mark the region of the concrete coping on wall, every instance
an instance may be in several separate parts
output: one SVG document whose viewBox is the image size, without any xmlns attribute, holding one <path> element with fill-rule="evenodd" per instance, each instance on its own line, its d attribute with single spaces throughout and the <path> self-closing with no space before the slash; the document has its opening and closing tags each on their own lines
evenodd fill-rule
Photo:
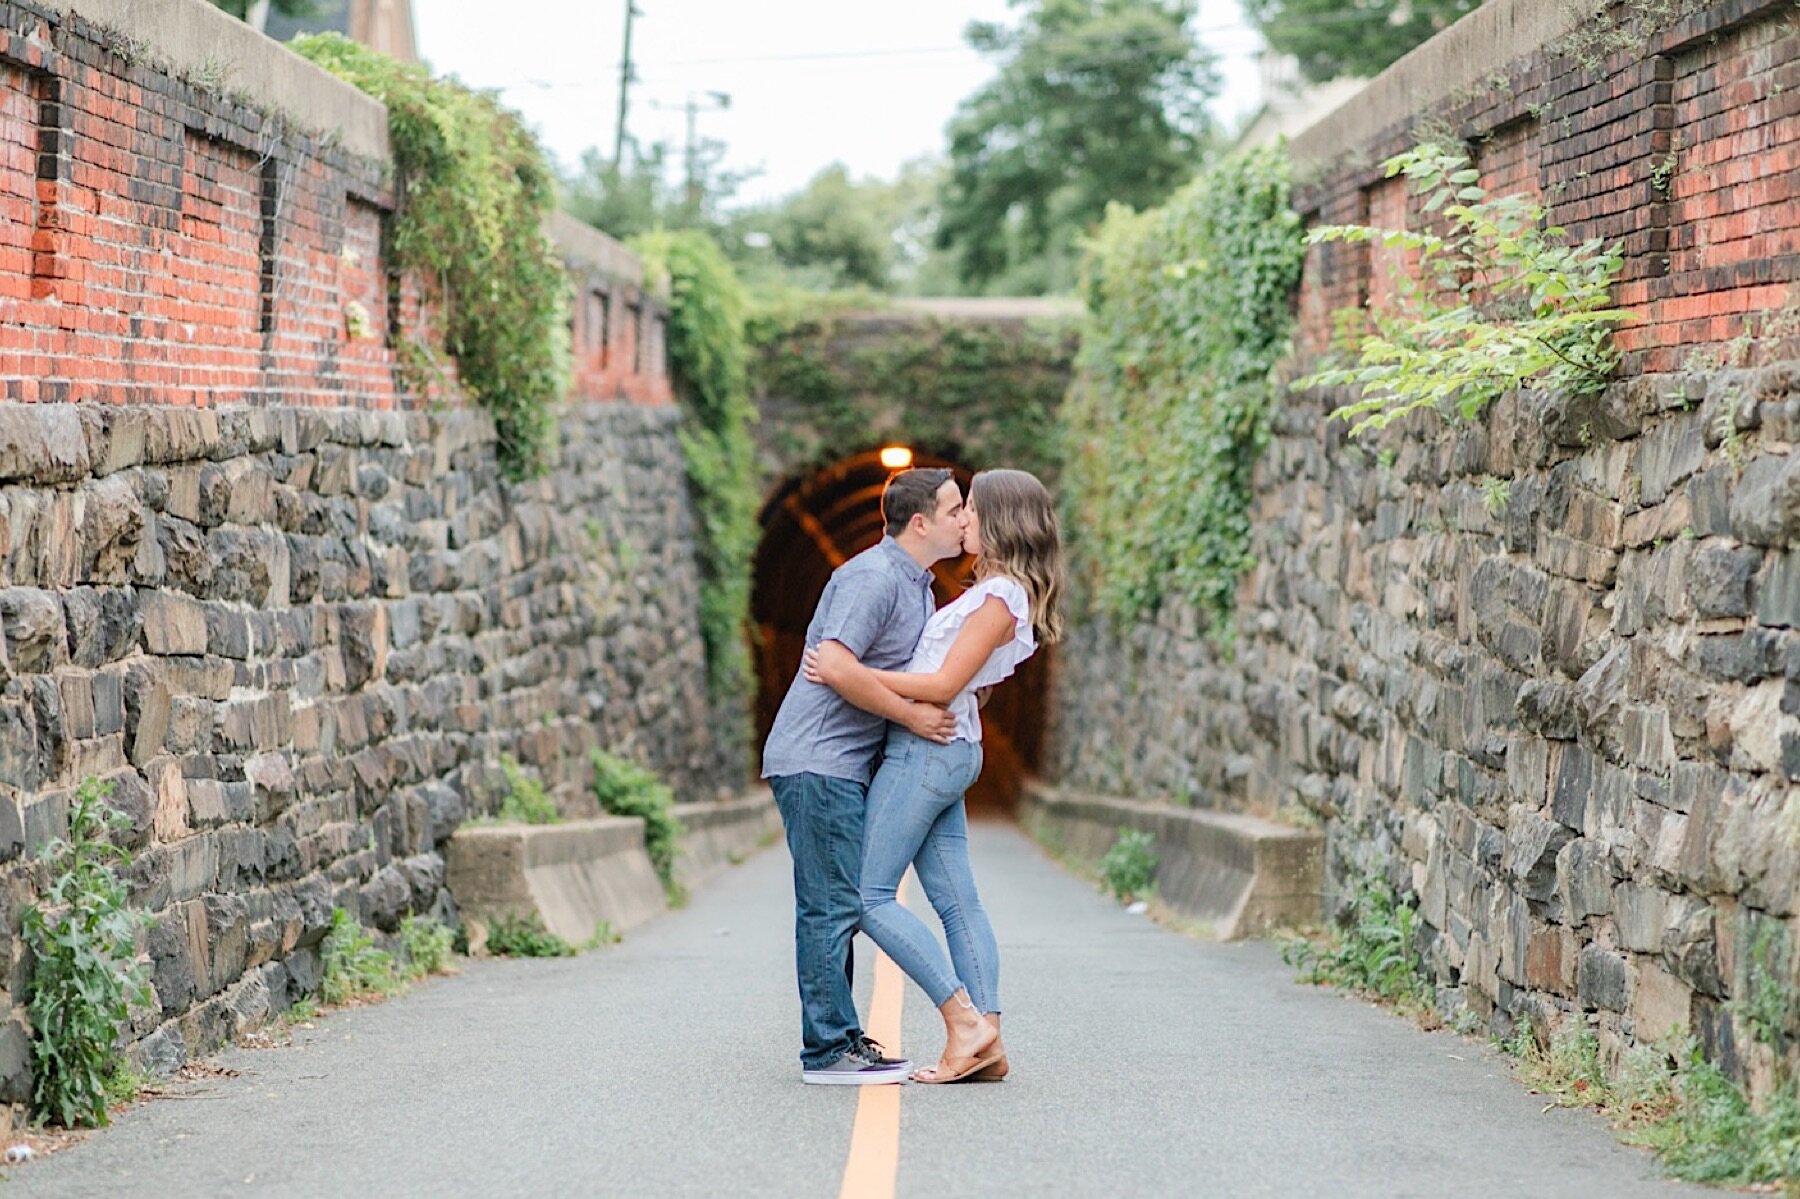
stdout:
<svg viewBox="0 0 1800 1199">
<path fill-rule="evenodd" d="M 547 218 L 545 228 L 547 233 L 569 259 L 610 278 L 643 286 L 658 298 L 666 302 L 669 297 L 669 282 L 665 275 L 649 281 L 645 276 L 645 264 L 640 256 L 613 238 L 558 209 Z"/>
<path fill-rule="evenodd" d="M 1088 866 L 1096 865 L 1126 828 L 1150 833 L 1158 860 L 1156 897 L 1181 917 L 1207 926 L 1222 940 L 1238 939 L 1280 927 L 1317 923 L 1322 913 L 1324 841 L 1321 832 L 1279 824 L 1250 815 L 1175 807 L 1165 804 L 1064 792 L 1038 783 L 1026 788 L 1021 815 L 1029 832 L 1050 848 Z"/>
<path fill-rule="evenodd" d="M 1325 165 L 1363 149 L 1385 133 L 1461 89 L 1475 85 L 1524 56 L 1532 54 L 1592 17 L 1592 10 L 1561 0 L 1489 0 L 1395 62 L 1353 97 L 1294 136 L 1289 149 L 1295 164 Z"/>
<path fill-rule="evenodd" d="M 1086 309 L 1080 300 L 1067 297 L 912 297 L 892 300 L 892 309 L 900 313 L 949 320 L 978 322 L 991 321 L 998 322 L 1078 318 Z M 894 312 L 875 311 L 856 315 L 865 318 L 892 316 Z"/>
<path fill-rule="evenodd" d="M 475 824 L 458 829 L 446 845 L 447 884 L 477 947 L 485 938 L 485 928 L 496 916 L 538 917 L 548 931 L 577 945 L 590 939 L 602 922 L 621 933 L 667 911 L 666 895 L 645 848 L 644 820 L 634 817 L 607 816 L 546 825 Z M 780 827 L 771 795 L 763 789 L 733 801 L 677 805 L 676 813 L 685 828 L 677 850 L 676 877 L 682 884 L 693 888 L 771 842 L 770 832 Z"/>
<path fill-rule="evenodd" d="M 253 106 L 282 114 L 306 129 L 334 135 L 343 149 L 366 158 L 391 159 L 386 106 L 205 0 L 32 0 L 40 7 L 60 14 L 72 14 L 116 32 L 145 49 L 150 57 L 175 75 L 192 81 L 213 78 L 224 67 L 224 79 L 207 90 L 242 94 Z"/>
<path fill-rule="evenodd" d="M 675 877 L 684 887 L 696 888 L 775 841 L 781 834 L 781 821 L 770 791 L 764 786 L 738 799 L 722 802 L 701 802 L 676 805 L 675 812 L 683 827 L 675 864 Z"/>
</svg>

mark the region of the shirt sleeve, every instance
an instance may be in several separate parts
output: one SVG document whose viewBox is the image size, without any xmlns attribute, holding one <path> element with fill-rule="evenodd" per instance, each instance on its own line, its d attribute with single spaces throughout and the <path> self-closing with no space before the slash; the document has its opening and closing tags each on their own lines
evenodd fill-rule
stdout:
<svg viewBox="0 0 1800 1199">
<path fill-rule="evenodd" d="M 1002 576 L 986 580 L 982 585 L 989 593 L 1001 599 L 1015 618 L 1015 637 L 1031 639 L 1031 632 L 1029 598 L 1023 586 L 1016 580 Z"/>
<path fill-rule="evenodd" d="M 819 641 L 837 641 L 860 660 L 865 656 L 879 635 L 893 620 L 899 593 L 896 583 L 883 572 L 859 570 L 838 578 L 831 589 L 830 606 L 819 626 Z"/>
<path fill-rule="evenodd" d="M 1021 584 L 1009 578 L 997 577 L 985 581 L 979 586 L 986 592 L 1001 599 L 1015 618 L 1015 630 L 1013 639 L 993 651 L 968 685 L 971 689 L 995 685 L 1011 676 L 1019 665 L 1035 652 L 1036 640 L 1030 621 L 1028 596 Z"/>
</svg>

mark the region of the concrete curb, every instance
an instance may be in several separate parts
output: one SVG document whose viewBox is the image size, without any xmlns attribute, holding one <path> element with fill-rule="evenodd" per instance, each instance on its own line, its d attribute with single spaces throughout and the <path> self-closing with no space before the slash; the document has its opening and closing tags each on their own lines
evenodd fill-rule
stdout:
<svg viewBox="0 0 1800 1199">
<path fill-rule="evenodd" d="M 447 883 L 470 930 L 471 945 L 479 943 L 476 927 L 499 915 L 526 917 L 537 913 L 548 931 L 575 944 L 589 940 L 603 921 L 617 933 L 640 924 L 667 910 L 663 888 L 644 849 L 644 822 L 639 818 L 603 817 L 551 825 L 488 825 L 459 828 L 446 845 Z"/>
<path fill-rule="evenodd" d="M 620 933 L 668 911 L 666 894 L 645 849 L 643 819 L 611 816 L 549 825 L 471 825 L 457 830 L 446 846 L 447 883 L 476 945 L 483 940 L 477 929 L 496 916 L 539 917 L 547 930 L 577 945 L 590 939 L 602 921 Z M 677 805 L 676 812 L 684 827 L 675 867 L 677 882 L 693 889 L 767 844 L 781 824 L 770 793 L 766 789 L 735 800 Z"/>
<path fill-rule="evenodd" d="M 1234 940 L 1286 924 L 1314 924 L 1321 918 L 1323 885 L 1323 835 L 1317 831 L 1294 828 L 1246 815 L 1174 807 L 1164 804 L 1065 793 L 1042 784 L 1030 784 L 1021 803 L 1021 820 L 1029 833 L 1052 850 L 1095 866 L 1125 828 L 1151 833 L 1159 861 L 1156 879 L 1156 896 L 1180 916 L 1211 925 L 1219 939 Z"/>
<path fill-rule="evenodd" d="M 698 887 L 779 838 L 782 825 L 770 791 L 764 787 L 739 799 L 723 802 L 703 802 L 677 805 L 675 810 L 684 830 L 679 845 L 674 870 L 677 882 L 690 889 Z"/>
</svg>

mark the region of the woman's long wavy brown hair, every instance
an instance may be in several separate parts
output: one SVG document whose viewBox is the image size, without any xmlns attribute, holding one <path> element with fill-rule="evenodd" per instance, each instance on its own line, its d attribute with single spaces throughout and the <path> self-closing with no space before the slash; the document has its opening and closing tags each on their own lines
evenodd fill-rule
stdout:
<svg viewBox="0 0 1800 1199">
<path fill-rule="evenodd" d="M 968 497 L 978 516 L 982 552 L 975 565 L 976 580 L 1005 574 L 1022 584 L 1029 600 L 1031 620 L 1041 642 L 1059 642 L 1063 631 L 1062 603 L 1065 579 L 1058 523 L 1053 502 L 1045 486 L 1033 475 L 1022 470 L 996 469 L 975 474 Z"/>
</svg>

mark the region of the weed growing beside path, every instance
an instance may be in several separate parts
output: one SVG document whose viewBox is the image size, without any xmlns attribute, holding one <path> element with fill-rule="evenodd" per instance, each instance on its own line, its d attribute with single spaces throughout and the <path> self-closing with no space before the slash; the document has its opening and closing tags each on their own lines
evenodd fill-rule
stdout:
<svg viewBox="0 0 1800 1199">
<path fill-rule="evenodd" d="M 1548 1046 L 1539 1045 L 1529 1026 L 1521 1023 L 1519 1034 L 1499 1047 L 1516 1061 L 1517 1077 L 1557 1106 L 1590 1107 L 1605 1115 L 1625 1142 L 1652 1149 L 1671 1176 L 1688 1181 L 1732 1186 L 1777 1187 L 1789 1194 L 1800 1192 L 1800 1097 L 1791 1078 L 1757 1105 L 1714 1064 L 1706 1059 L 1696 1038 L 1628 1049 L 1612 1078 L 1605 1074 L 1598 1037 L 1587 1027 L 1566 1028 L 1553 1035 Z"/>
<path fill-rule="evenodd" d="M 1517 1078 L 1553 1106 L 1593 1108 L 1605 1116 L 1625 1142 L 1651 1149 L 1671 1176 L 1688 1181 L 1735 1186 L 1781 1187 L 1785 1193 L 1800 1194 L 1800 1088 L 1793 1077 L 1781 1077 L 1772 1094 L 1756 1104 L 1704 1055 L 1696 1038 L 1630 1048 L 1609 1074 L 1599 1038 L 1585 1023 L 1563 1028 L 1542 1045 L 1529 1022 L 1521 1021 L 1513 1037 L 1494 1044 L 1514 1061 Z M 1414 944 L 1418 917 L 1413 904 L 1378 877 L 1362 880 L 1338 930 L 1321 941 L 1292 936 L 1282 947 L 1283 959 L 1299 970 L 1299 981 L 1336 986 L 1389 1006 L 1429 1029 L 1441 1026 L 1433 989 Z M 1755 1037 L 1782 1026 L 1786 1007 L 1764 994 L 1739 1009 Z M 1457 1021 L 1455 1032 L 1473 1036 L 1479 1025 Z"/>
<path fill-rule="evenodd" d="M 1153 851 L 1154 839 L 1150 833 L 1126 828 L 1119 833 L 1115 842 L 1101 860 L 1099 867 L 1103 885 L 1120 902 L 1129 904 L 1138 899 L 1148 899 L 1154 888 L 1154 880 L 1159 861 Z"/>
<path fill-rule="evenodd" d="M 110 838 L 130 820 L 106 802 L 112 786 L 88 777 L 76 790 L 69 810 L 69 837 L 52 843 L 44 856 L 53 874 L 40 901 L 25 907 L 20 926 L 32 956 L 31 995 L 28 1006 L 35 1085 L 31 1102 L 36 1119 L 69 1127 L 107 1124 L 110 1101 L 135 1089 L 136 1078 L 118 1049 L 118 1038 L 133 1005 L 150 1003 L 147 972 L 135 953 L 135 936 L 146 915 L 127 906 L 127 889 L 118 871 L 131 857 Z"/>
<path fill-rule="evenodd" d="M 1321 942 L 1294 935 L 1281 947 L 1283 960 L 1298 970 L 1302 982 L 1334 986 L 1395 1005 L 1402 1012 L 1435 1025 L 1434 991 L 1416 947 L 1419 913 L 1409 898 L 1397 895 L 1386 879 L 1374 874 L 1357 882 L 1351 903 L 1340 917 L 1340 927 Z"/>
<path fill-rule="evenodd" d="M 663 886 L 668 903 L 673 907 L 682 907 L 687 901 L 686 889 L 674 878 L 674 863 L 683 829 L 675 814 L 673 792 L 654 773 L 624 758 L 596 749 L 590 755 L 594 773 L 593 788 L 597 801 L 603 810 L 614 815 L 638 817 L 644 820 L 646 851 Z"/>
</svg>

